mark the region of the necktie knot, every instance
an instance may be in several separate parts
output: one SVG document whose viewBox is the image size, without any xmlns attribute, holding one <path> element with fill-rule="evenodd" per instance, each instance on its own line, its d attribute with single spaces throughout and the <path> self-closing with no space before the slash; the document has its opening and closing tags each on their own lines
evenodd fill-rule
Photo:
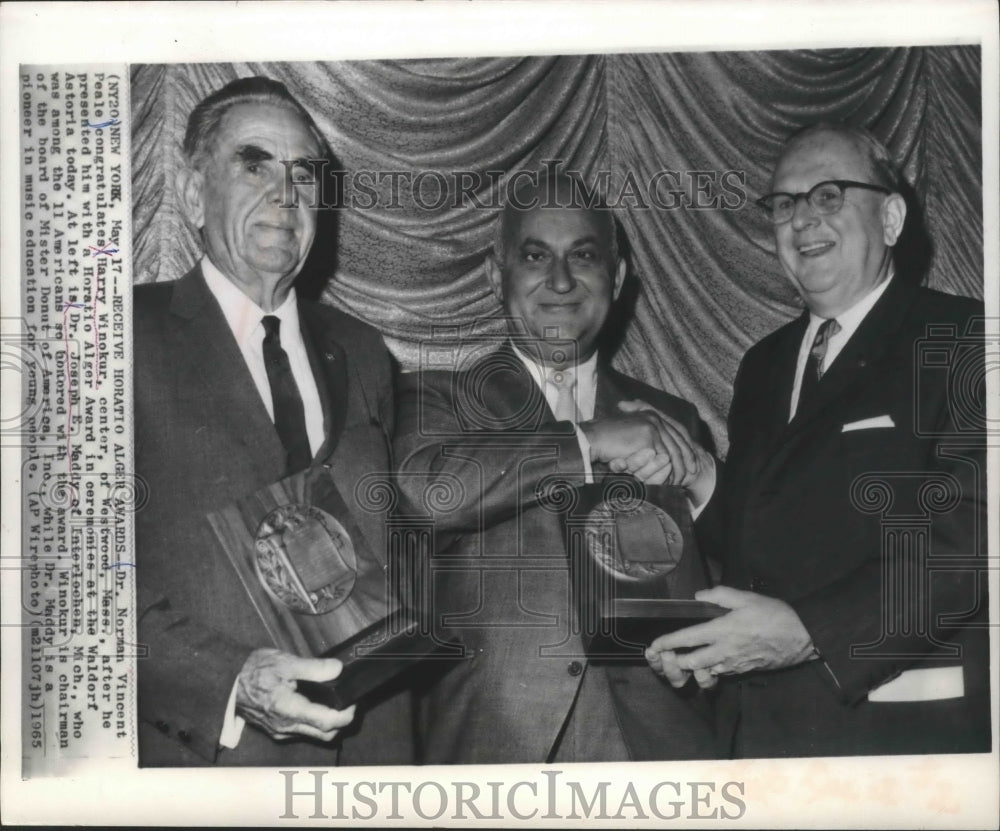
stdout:
<svg viewBox="0 0 1000 831">
<path fill-rule="evenodd" d="M 575 370 L 571 368 L 562 369 L 550 368 L 548 374 L 548 380 L 558 389 L 566 387 L 572 389 L 575 385 L 576 379 L 575 374 Z"/>
<path fill-rule="evenodd" d="M 271 315 L 266 315 L 262 317 L 261 322 L 265 332 L 265 338 L 273 340 L 276 339 L 280 341 L 280 328 L 281 320 L 277 316 Z"/>
</svg>

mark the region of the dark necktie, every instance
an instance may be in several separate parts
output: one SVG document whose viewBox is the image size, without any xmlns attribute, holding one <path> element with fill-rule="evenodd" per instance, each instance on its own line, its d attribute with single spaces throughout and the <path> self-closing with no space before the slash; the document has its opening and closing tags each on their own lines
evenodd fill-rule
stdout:
<svg viewBox="0 0 1000 831">
<path fill-rule="evenodd" d="M 281 346 L 280 335 L 280 319 L 269 314 L 261 319 L 266 334 L 263 343 L 263 356 L 272 396 L 275 427 L 287 454 L 287 469 L 290 473 L 305 469 L 310 464 L 312 457 L 306 426 L 303 402 L 293 375 L 287 353 Z"/>
<path fill-rule="evenodd" d="M 824 371 L 824 362 L 827 351 L 829 339 L 842 329 L 835 319 L 826 319 L 820 326 L 815 337 L 807 360 L 802 379 L 796 413 L 801 412 L 815 394 Z"/>
</svg>

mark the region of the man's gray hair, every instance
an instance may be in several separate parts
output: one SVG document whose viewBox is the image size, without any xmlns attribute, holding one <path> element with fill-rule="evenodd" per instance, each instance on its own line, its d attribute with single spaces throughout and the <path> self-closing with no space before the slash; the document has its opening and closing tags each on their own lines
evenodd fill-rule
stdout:
<svg viewBox="0 0 1000 831">
<path fill-rule="evenodd" d="M 184 154 L 193 167 L 200 167 L 210 153 L 212 141 L 226 113 L 232 108 L 241 104 L 265 104 L 284 108 L 301 118 L 315 138 L 322 153 L 330 157 L 329 147 L 323 135 L 309 113 L 291 94 L 283 83 L 263 76 L 254 76 L 234 80 L 201 101 L 192 111 L 188 119 L 183 145 Z"/>
<path fill-rule="evenodd" d="M 819 122 L 805 127 L 792 134 L 785 143 L 782 153 L 783 156 L 796 144 L 814 135 L 822 133 L 832 133 L 852 140 L 865 157 L 873 184 L 877 184 L 895 193 L 899 193 L 902 186 L 903 179 L 900 169 L 883 143 L 865 128 L 841 122 Z"/>
</svg>

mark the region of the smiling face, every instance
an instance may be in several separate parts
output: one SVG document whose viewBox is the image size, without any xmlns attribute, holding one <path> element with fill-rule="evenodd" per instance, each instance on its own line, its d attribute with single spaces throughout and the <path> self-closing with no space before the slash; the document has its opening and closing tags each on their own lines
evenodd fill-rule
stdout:
<svg viewBox="0 0 1000 831">
<path fill-rule="evenodd" d="M 523 323 L 529 334 L 536 338 L 540 359 L 547 364 L 562 364 L 559 352 L 566 353 L 565 340 L 576 341 L 576 360 L 584 361 L 595 352 L 598 335 L 620 290 L 625 273 L 624 260 L 613 261 L 611 253 L 610 225 L 592 211 L 573 208 L 538 207 L 532 210 L 512 212 L 506 230 L 504 263 L 488 260 L 487 273 L 496 295 L 508 316 Z"/>
<path fill-rule="evenodd" d="M 281 303 L 305 261 L 316 233 L 316 213 L 312 196 L 300 189 L 297 207 L 282 207 L 289 195 L 285 191 L 286 167 L 281 161 L 319 159 L 323 152 L 306 123 L 294 111 L 280 105 L 249 103 L 235 105 L 225 113 L 212 140 L 210 151 L 197 169 L 187 169 L 180 184 L 183 201 L 193 220 L 201 228 L 206 252 L 213 264 L 267 312 Z"/>
<path fill-rule="evenodd" d="M 891 249 L 901 232 L 905 216 L 905 203 L 899 194 L 888 195 L 859 188 L 847 188 L 841 210 L 831 215 L 820 215 L 803 199 L 798 200 L 792 220 L 774 227 L 779 261 L 811 311 L 822 317 L 834 317 L 853 306 L 886 278 L 891 264 Z M 870 165 L 864 153 L 851 137 L 830 131 L 808 134 L 787 148 L 775 171 L 771 191 L 794 193 L 807 192 L 819 182 L 840 179 L 874 183 Z"/>
</svg>

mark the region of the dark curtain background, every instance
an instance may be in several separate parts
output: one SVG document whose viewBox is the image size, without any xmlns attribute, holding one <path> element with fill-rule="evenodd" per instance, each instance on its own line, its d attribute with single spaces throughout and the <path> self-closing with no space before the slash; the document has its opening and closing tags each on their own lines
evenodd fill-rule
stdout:
<svg viewBox="0 0 1000 831">
<path fill-rule="evenodd" d="M 174 175 L 179 165 L 186 115 L 202 97 L 238 76 L 264 74 L 284 82 L 314 116 L 349 178 L 360 171 L 438 171 L 451 183 L 453 172 L 477 173 L 483 183 L 475 193 L 481 205 L 496 205 L 497 176 L 491 181 L 486 172 L 542 168 L 544 160 L 560 159 L 566 169 L 609 176 L 611 195 L 621 197 L 618 213 L 631 262 L 623 325 L 613 361 L 622 370 L 696 403 L 725 452 L 725 421 L 735 369 L 746 348 L 801 310 L 794 291 L 779 268 L 769 227 L 752 200 L 766 191 L 772 164 L 785 137 L 798 127 L 819 120 L 844 120 L 868 127 L 891 148 L 913 189 L 911 215 L 914 229 L 925 225 L 930 238 L 915 234 L 908 249 L 923 278 L 933 288 L 982 298 L 981 84 L 979 47 L 589 56 L 589 57 L 248 64 L 151 65 L 132 68 L 133 262 L 137 282 L 178 279 L 197 261 L 201 249 L 175 198 Z M 393 203 L 387 178 L 376 206 L 329 212 L 335 221 L 317 247 L 319 278 L 327 279 L 323 299 L 379 327 L 404 370 L 414 368 L 432 326 L 479 323 L 486 331 L 499 331 L 501 313 L 486 284 L 482 263 L 490 249 L 495 209 L 478 207 L 471 196 L 438 200 L 438 179 L 427 174 L 417 201 L 404 185 Z M 664 169 L 680 175 L 660 176 L 659 206 L 646 191 L 646 183 Z"/>
</svg>

